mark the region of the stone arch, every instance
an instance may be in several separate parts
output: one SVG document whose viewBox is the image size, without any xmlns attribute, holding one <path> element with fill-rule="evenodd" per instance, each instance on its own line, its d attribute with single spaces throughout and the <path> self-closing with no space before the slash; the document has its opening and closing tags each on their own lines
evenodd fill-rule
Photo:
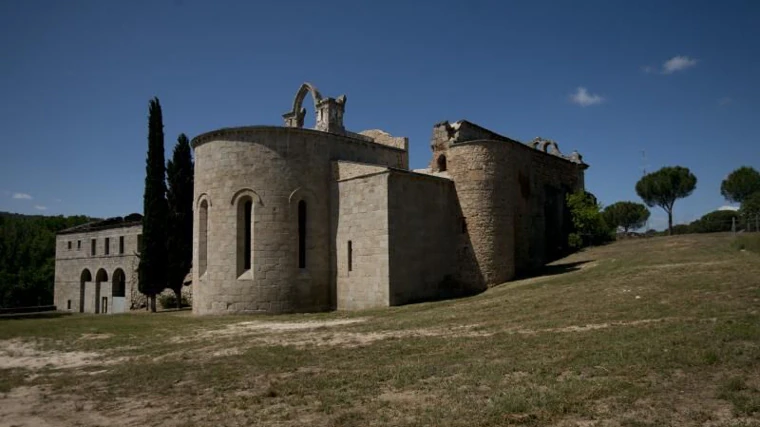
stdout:
<svg viewBox="0 0 760 427">
<path fill-rule="evenodd" d="M 322 97 L 316 87 L 310 83 L 304 82 L 298 90 L 294 99 L 292 110 L 284 115 L 286 126 L 301 128 L 303 127 L 304 119 L 306 110 L 302 106 L 305 96 L 309 93 L 311 93 L 314 103 L 314 111 L 316 115 L 318 110 L 317 106 L 322 101 Z"/>
<path fill-rule="evenodd" d="M 212 204 L 209 196 L 207 193 L 203 192 L 198 197 L 196 203 L 196 209 L 200 207 L 202 202 L 205 201 L 208 207 L 211 207 Z"/>
<path fill-rule="evenodd" d="M 299 187 L 293 190 L 289 196 L 288 201 L 291 206 L 295 206 L 301 200 L 306 200 L 311 204 L 318 204 L 319 199 L 317 198 L 315 193 L 311 190 L 303 187 Z"/>
<path fill-rule="evenodd" d="M 229 203 L 234 206 L 237 203 L 238 199 L 244 196 L 250 196 L 254 203 L 254 204 L 263 206 L 262 200 L 260 196 L 254 189 L 250 188 L 242 188 L 234 193 Z"/>
<path fill-rule="evenodd" d="M 83 314 L 85 307 L 85 287 L 87 282 L 92 282 L 92 276 L 89 269 L 85 268 L 80 275 L 80 291 L 79 312 Z"/>
<path fill-rule="evenodd" d="M 294 99 L 293 107 L 292 112 L 297 112 L 302 110 L 302 103 L 305 98 L 306 94 L 310 92 L 312 96 L 314 102 L 315 112 L 318 103 L 323 99 L 321 95 L 315 86 L 308 82 L 304 82 L 299 89 Z"/>
<path fill-rule="evenodd" d="M 101 268 L 97 271 L 95 278 L 95 313 L 99 313 L 107 311 L 107 298 L 106 300 L 106 304 L 104 305 L 101 304 L 101 283 L 108 282 L 108 275 L 105 269 Z"/>
<path fill-rule="evenodd" d="M 558 145 L 555 141 L 544 139 L 540 137 L 536 137 L 530 144 L 531 148 L 533 148 L 549 154 L 559 155 L 561 154 Z"/>
</svg>

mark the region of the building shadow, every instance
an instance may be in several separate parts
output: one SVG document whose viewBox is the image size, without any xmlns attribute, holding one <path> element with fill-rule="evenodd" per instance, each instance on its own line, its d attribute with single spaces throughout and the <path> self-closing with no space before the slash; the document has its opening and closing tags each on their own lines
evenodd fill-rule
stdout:
<svg viewBox="0 0 760 427">
<path fill-rule="evenodd" d="M 560 275 L 580 270 L 582 265 L 593 262 L 593 260 L 587 260 L 583 261 L 579 261 L 557 264 L 548 265 L 529 271 L 524 272 L 514 278 L 513 280 L 520 280 L 532 278 L 551 276 Z"/>
<path fill-rule="evenodd" d="M 5 320 L 33 319 L 48 319 L 64 317 L 70 316 L 73 314 L 69 312 L 53 311 L 46 312 L 17 313 L 0 314 L 0 321 Z"/>
</svg>

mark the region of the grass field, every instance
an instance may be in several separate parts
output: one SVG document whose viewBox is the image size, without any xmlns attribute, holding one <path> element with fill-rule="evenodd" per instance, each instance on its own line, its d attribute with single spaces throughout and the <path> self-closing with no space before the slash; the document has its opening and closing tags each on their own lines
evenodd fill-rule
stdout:
<svg viewBox="0 0 760 427">
<path fill-rule="evenodd" d="M 457 426 L 543 425 L 578 426 L 760 426 L 760 255 L 736 248 L 733 235 L 678 236 L 626 241 L 585 251 L 554 263 L 544 276 L 511 282 L 469 298 L 362 312 L 280 316 L 194 317 L 188 312 L 102 316 L 75 315 L 48 319 L 0 320 L 0 425 L 59 425 L 370 426 L 452 425 Z"/>
</svg>

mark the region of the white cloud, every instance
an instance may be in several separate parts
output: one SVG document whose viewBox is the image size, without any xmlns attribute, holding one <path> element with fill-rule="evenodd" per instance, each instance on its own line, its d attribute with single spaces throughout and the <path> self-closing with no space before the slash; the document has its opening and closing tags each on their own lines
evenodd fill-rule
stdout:
<svg viewBox="0 0 760 427">
<path fill-rule="evenodd" d="M 733 99 L 729 97 L 723 97 L 718 100 L 718 104 L 721 106 L 726 106 L 732 103 L 733 101 Z"/>
<path fill-rule="evenodd" d="M 45 206 L 39 205 L 35 205 L 34 208 L 38 210 L 45 211 L 43 210 L 47 210 L 47 207 Z"/>
<path fill-rule="evenodd" d="M 662 74 L 670 74 L 674 72 L 684 70 L 692 67 L 697 64 L 697 60 L 686 56 L 676 56 L 671 58 L 663 63 L 662 70 Z"/>
<path fill-rule="evenodd" d="M 24 193 L 14 193 L 12 197 L 14 199 L 25 199 L 29 200 L 32 199 L 32 196 L 28 194 Z"/>
<path fill-rule="evenodd" d="M 572 102 L 579 105 L 583 107 L 599 104 L 604 102 L 604 98 L 597 94 L 590 94 L 585 87 L 578 87 L 575 93 L 570 96 Z"/>
<path fill-rule="evenodd" d="M 727 205 L 723 206 L 722 206 L 717 209 L 719 211 L 738 211 L 739 209 L 739 207 Z"/>
</svg>

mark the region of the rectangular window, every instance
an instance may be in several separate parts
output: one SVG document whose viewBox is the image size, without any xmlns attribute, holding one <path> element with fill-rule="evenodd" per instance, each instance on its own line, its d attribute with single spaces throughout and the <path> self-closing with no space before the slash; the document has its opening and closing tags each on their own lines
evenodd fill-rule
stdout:
<svg viewBox="0 0 760 427">
<path fill-rule="evenodd" d="M 77 250 L 81 250 L 81 240 L 78 240 L 77 243 Z"/>
<path fill-rule="evenodd" d="M 348 243 L 347 248 L 348 266 L 348 270 L 349 272 L 352 271 L 352 241 L 349 240 Z"/>
<path fill-rule="evenodd" d="M 124 254 L 124 236 L 120 236 L 119 239 L 119 254 Z"/>
<path fill-rule="evenodd" d="M 71 310 L 71 300 L 67 300 L 67 309 L 70 310 Z"/>
<path fill-rule="evenodd" d="M 142 234 L 138 234 L 137 237 L 137 253 L 139 253 L 141 252 L 142 244 Z"/>
<path fill-rule="evenodd" d="M 109 255 L 110 253 L 110 238 L 105 238 L 105 252 L 104 250 L 105 255 Z"/>
<path fill-rule="evenodd" d="M 91 242 L 91 255 L 94 256 L 96 255 L 96 239 L 92 239 Z"/>
<path fill-rule="evenodd" d="M 72 242 L 70 241 L 68 241 L 68 250 L 71 250 L 72 248 Z"/>
</svg>

